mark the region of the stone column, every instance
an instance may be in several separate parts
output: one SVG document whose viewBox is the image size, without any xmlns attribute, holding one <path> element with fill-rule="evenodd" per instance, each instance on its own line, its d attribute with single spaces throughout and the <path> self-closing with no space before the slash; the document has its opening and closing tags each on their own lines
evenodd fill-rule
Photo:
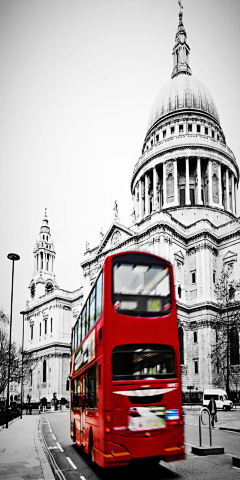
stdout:
<svg viewBox="0 0 240 480">
<path fill-rule="evenodd" d="M 200 206 L 201 205 L 203 204 L 201 196 L 201 163 L 200 157 L 197 157 L 197 202 Z"/>
<path fill-rule="evenodd" d="M 226 171 L 226 209 L 228 212 L 230 208 L 229 195 L 229 172 L 227 168 Z"/>
<path fill-rule="evenodd" d="M 208 164 L 208 175 L 209 185 L 208 183 L 209 191 L 209 205 L 212 206 L 213 204 L 212 186 L 212 161 L 213 160 L 209 159 Z"/>
<path fill-rule="evenodd" d="M 190 205 L 190 198 L 189 181 L 189 157 L 187 157 L 185 158 L 186 176 L 185 193 L 185 203 L 186 205 Z"/>
<path fill-rule="evenodd" d="M 157 195 L 157 171 L 155 166 L 153 169 L 153 211 L 156 211 Z"/>
<path fill-rule="evenodd" d="M 234 181 L 234 192 L 235 206 L 235 213 L 237 216 L 237 205 L 236 207 L 237 203 L 236 201 L 237 195 L 237 184 L 235 180 Z"/>
<path fill-rule="evenodd" d="M 234 175 L 232 171 L 232 179 L 231 177 L 232 185 L 232 213 L 235 213 L 236 209 L 235 198 L 235 186 Z"/>
<path fill-rule="evenodd" d="M 137 182 L 135 186 L 136 202 L 136 221 L 140 220 L 139 219 L 139 182 Z"/>
<path fill-rule="evenodd" d="M 174 202 L 175 206 L 177 206 L 179 205 L 178 194 L 178 184 L 177 167 L 177 159 L 175 159 L 173 163 L 174 167 Z"/>
<path fill-rule="evenodd" d="M 135 222 L 137 219 L 137 189 L 136 184 L 134 189 L 133 196 L 133 201 L 135 216 Z"/>
<path fill-rule="evenodd" d="M 224 206 L 222 204 L 222 181 L 221 174 L 222 176 L 221 171 L 221 164 L 219 161 L 218 169 L 219 185 L 219 205 L 220 207 Z"/>
<path fill-rule="evenodd" d="M 148 216 L 149 214 L 149 197 L 148 186 L 149 180 L 147 172 L 145 175 L 145 216 Z"/>
<path fill-rule="evenodd" d="M 166 194 L 167 196 L 166 183 L 166 162 L 164 162 L 163 165 L 163 207 L 164 209 L 167 205 L 167 201 Z"/>
<path fill-rule="evenodd" d="M 139 182 L 139 221 L 142 220 L 142 181 L 140 177 Z"/>
</svg>

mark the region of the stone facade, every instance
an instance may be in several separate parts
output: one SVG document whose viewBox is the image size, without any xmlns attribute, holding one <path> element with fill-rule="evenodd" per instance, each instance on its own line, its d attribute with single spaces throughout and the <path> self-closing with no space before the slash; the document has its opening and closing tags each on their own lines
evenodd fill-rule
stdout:
<svg viewBox="0 0 240 480">
<path fill-rule="evenodd" d="M 72 292 L 60 289 L 57 284 L 54 273 L 55 257 L 55 249 L 52 241 L 46 211 L 40 231 L 39 239 L 34 248 L 34 272 L 29 286 L 30 298 L 24 311 L 24 351 L 31 352 L 35 361 L 30 380 L 24 386 L 24 401 L 38 402 L 45 396 L 49 402 L 53 397 L 53 393 L 56 393 L 58 399 L 64 398 L 69 399 L 69 394 L 70 352 L 71 328 L 79 312 L 83 296 L 82 288 Z"/>
<path fill-rule="evenodd" d="M 84 291 L 87 295 L 106 256 L 119 251 L 128 250 L 147 251 L 168 259 L 174 268 L 179 327 L 182 335 L 182 383 L 184 392 L 190 384 L 195 390 L 202 391 L 204 387 L 213 386 L 214 374 L 210 359 L 211 347 L 214 341 L 211 323 L 216 317 L 217 307 L 214 289 L 224 265 L 231 265 L 232 277 L 239 281 L 240 273 L 240 220 L 237 216 L 236 194 L 239 182 L 239 168 L 233 152 L 227 145 L 216 107 L 208 90 L 199 80 L 193 77 L 189 65 L 189 47 L 186 40 L 187 37 L 180 10 L 178 27 L 173 50 L 173 70 L 171 80 L 161 91 L 153 105 L 141 156 L 134 167 L 131 183 L 131 190 L 133 201 L 133 223 L 129 229 L 120 224 L 117 217 L 96 248 L 87 247 L 82 265 L 85 280 Z"/>
</svg>

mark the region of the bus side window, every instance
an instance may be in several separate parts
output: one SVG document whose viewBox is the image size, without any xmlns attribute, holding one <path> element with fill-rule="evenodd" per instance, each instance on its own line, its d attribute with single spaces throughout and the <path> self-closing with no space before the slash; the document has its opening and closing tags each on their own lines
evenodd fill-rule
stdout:
<svg viewBox="0 0 240 480">
<path fill-rule="evenodd" d="M 77 349 L 79 345 L 78 340 L 78 320 L 75 326 L 75 350 Z"/>
<path fill-rule="evenodd" d="M 97 405 L 96 384 L 96 365 L 95 365 L 88 369 L 88 392 L 89 408 L 95 408 Z"/>
<path fill-rule="evenodd" d="M 82 341 L 81 326 L 82 328 L 81 322 L 82 324 L 81 320 L 81 316 L 80 315 L 78 322 L 78 345 L 80 345 Z"/>
<path fill-rule="evenodd" d="M 90 317 L 89 319 L 90 315 L 89 302 L 89 298 L 88 298 L 86 306 L 86 327 L 85 334 L 86 336 L 89 331 L 90 321 Z"/>
<path fill-rule="evenodd" d="M 100 386 L 102 383 L 102 366 L 100 363 L 98 366 L 98 385 Z"/>
<path fill-rule="evenodd" d="M 96 287 L 96 321 L 100 318 L 102 314 L 103 296 L 103 273 L 101 273 L 98 279 Z"/>
<path fill-rule="evenodd" d="M 96 297 L 96 288 L 94 288 L 90 296 L 90 324 L 89 329 L 92 330 L 90 329 L 94 326 L 96 315 L 96 307 L 95 303 Z"/>
<path fill-rule="evenodd" d="M 83 404 L 83 408 L 87 408 L 89 406 L 88 395 L 88 371 L 85 372 L 84 380 L 84 384 L 83 384 L 85 388 L 84 389 L 84 395 Z"/>
<path fill-rule="evenodd" d="M 85 307 L 82 314 L 81 318 L 82 330 L 82 341 L 83 341 L 85 337 L 87 332 L 86 331 L 86 307 Z"/>
</svg>

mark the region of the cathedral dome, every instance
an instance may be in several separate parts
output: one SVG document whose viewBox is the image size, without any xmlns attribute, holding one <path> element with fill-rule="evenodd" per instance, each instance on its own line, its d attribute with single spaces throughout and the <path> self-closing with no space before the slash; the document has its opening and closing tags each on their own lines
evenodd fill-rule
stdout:
<svg viewBox="0 0 240 480">
<path fill-rule="evenodd" d="M 202 112 L 210 114 L 219 124 L 219 117 L 217 109 L 210 93 L 203 83 L 193 76 L 181 74 L 176 76 L 163 87 L 156 99 L 153 105 L 150 115 L 148 125 L 148 131 L 155 122 L 163 117 L 167 114 L 189 109 L 195 109 Z"/>
</svg>

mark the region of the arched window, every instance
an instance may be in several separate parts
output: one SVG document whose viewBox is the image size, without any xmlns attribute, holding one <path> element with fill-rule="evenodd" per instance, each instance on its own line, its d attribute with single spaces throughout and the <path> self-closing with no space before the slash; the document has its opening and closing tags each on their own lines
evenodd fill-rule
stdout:
<svg viewBox="0 0 240 480">
<path fill-rule="evenodd" d="M 166 181 L 167 199 L 167 203 L 169 203 L 173 202 L 174 198 L 174 184 L 173 175 L 170 173 L 167 177 Z"/>
<path fill-rule="evenodd" d="M 46 365 L 46 361 L 44 358 L 43 363 L 43 383 L 47 382 L 46 381 L 46 372 L 47 374 L 46 369 L 47 371 Z"/>
<path fill-rule="evenodd" d="M 180 327 L 178 329 L 179 340 L 180 356 L 180 364 L 183 365 L 184 365 L 184 334 L 183 329 L 184 328 Z"/>
<path fill-rule="evenodd" d="M 213 201 L 216 203 L 220 202 L 219 201 L 219 183 L 218 178 L 216 174 L 213 174 L 212 179 L 212 187 Z"/>
<path fill-rule="evenodd" d="M 229 337 L 230 341 L 230 364 L 233 365 L 239 365 L 239 336 L 236 327 L 232 328 L 231 328 Z"/>
<path fill-rule="evenodd" d="M 234 299 L 235 294 L 235 290 L 233 286 L 230 286 L 229 291 L 229 297 L 230 301 L 232 299 Z"/>
</svg>

